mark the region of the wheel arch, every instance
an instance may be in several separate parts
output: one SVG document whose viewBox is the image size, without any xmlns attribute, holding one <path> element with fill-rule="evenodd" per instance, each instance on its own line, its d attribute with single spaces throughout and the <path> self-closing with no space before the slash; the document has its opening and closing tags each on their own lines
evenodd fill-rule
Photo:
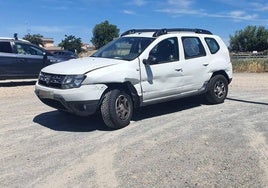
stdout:
<svg viewBox="0 0 268 188">
<path fill-rule="evenodd" d="M 223 70 L 219 70 L 219 71 L 212 72 L 214 73 L 212 74 L 211 78 L 217 75 L 223 75 L 226 79 L 228 82 L 229 85 L 232 79 L 230 79 L 227 73 Z"/>
<path fill-rule="evenodd" d="M 118 89 L 123 91 L 127 93 L 131 98 L 134 105 L 134 107 L 139 107 L 141 102 L 141 100 L 139 96 L 138 95 L 137 91 L 133 85 L 129 82 L 126 82 L 122 83 L 103 83 L 108 86 L 106 90 L 103 93 L 100 101 L 100 105 L 103 100 L 103 96 L 104 97 L 106 93 L 114 89 Z"/>
</svg>

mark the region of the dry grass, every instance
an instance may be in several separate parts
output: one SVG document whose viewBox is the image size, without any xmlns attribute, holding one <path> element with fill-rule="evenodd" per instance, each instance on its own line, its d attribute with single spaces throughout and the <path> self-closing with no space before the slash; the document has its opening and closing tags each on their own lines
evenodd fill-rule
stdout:
<svg viewBox="0 0 268 188">
<path fill-rule="evenodd" d="M 238 60 L 232 59 L 233 69 L 234 72 L 249 72 L 253 73 L 268 72 L 268 59 L 260 59 L 242 60 Z"/>
</svg>

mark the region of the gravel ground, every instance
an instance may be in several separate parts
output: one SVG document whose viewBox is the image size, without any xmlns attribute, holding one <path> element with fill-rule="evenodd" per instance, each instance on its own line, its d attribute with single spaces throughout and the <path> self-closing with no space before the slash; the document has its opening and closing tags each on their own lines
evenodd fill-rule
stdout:
<svg viewBox="0 0 268 188">
<path fill-rule="evenodd" d="M 34 94 L 34 86 L 32 81 L 0 81 L 0 103 L 1 107 L 0 114 L 0 187 L 7 187 L 162 187 L 268 187 L 268 73 L 256 74 L 236 73 L 230 86 L 228 98 L 222 105 L 206 105 L 197 98 L 190 98 L 141 108 L 137 110 L 130 125 L 122 129 L 114 131 L 109 129 L 96 117 L 84 117 L 68 116 L 42 104 Z"/>
</svg>

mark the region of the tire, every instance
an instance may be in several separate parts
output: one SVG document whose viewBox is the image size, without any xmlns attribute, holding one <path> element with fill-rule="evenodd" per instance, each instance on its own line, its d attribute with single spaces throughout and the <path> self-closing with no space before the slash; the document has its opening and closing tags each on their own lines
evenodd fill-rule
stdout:
<svg viewBox="0 0 268 188">
<path fill-rule="evenodd" d="M 207 101 L 211 104 L 216 104 L 223 103 L 227 96 L 228 92 L 228 82 L 226 78 L 222 75 L 216 75 L 212 77 L 208 84 L 207 92 L 205 95 Z"/>
<path fill-rule="evenodd" d="M 129 124 L 132 117 L 133 111 L 133 103 L 131 97 L 126 93 L 117 89 L 107 92 L 104 96 L 104 98 L 101 104 L 101 112 L 102 118 L 105 124 L 109 127 L 113 129 L 117 129 L 122 128 L 128 125 Z"/>
</svg>

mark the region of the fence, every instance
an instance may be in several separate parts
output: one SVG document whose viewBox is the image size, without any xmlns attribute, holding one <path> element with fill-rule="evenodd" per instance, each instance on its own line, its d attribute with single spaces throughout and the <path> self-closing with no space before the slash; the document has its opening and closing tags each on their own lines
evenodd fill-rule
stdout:
<svg viewBox="0 0 268 188">
<path fill-rule="evenodd" d="M 261 59 L 268 59 L 268 55 L 259 54 L 247 53 L 242 53 L 240 54 L 231 54 L 231 58 L 233 59 L 240 60 L 246 60 Z"/>
</svg>

